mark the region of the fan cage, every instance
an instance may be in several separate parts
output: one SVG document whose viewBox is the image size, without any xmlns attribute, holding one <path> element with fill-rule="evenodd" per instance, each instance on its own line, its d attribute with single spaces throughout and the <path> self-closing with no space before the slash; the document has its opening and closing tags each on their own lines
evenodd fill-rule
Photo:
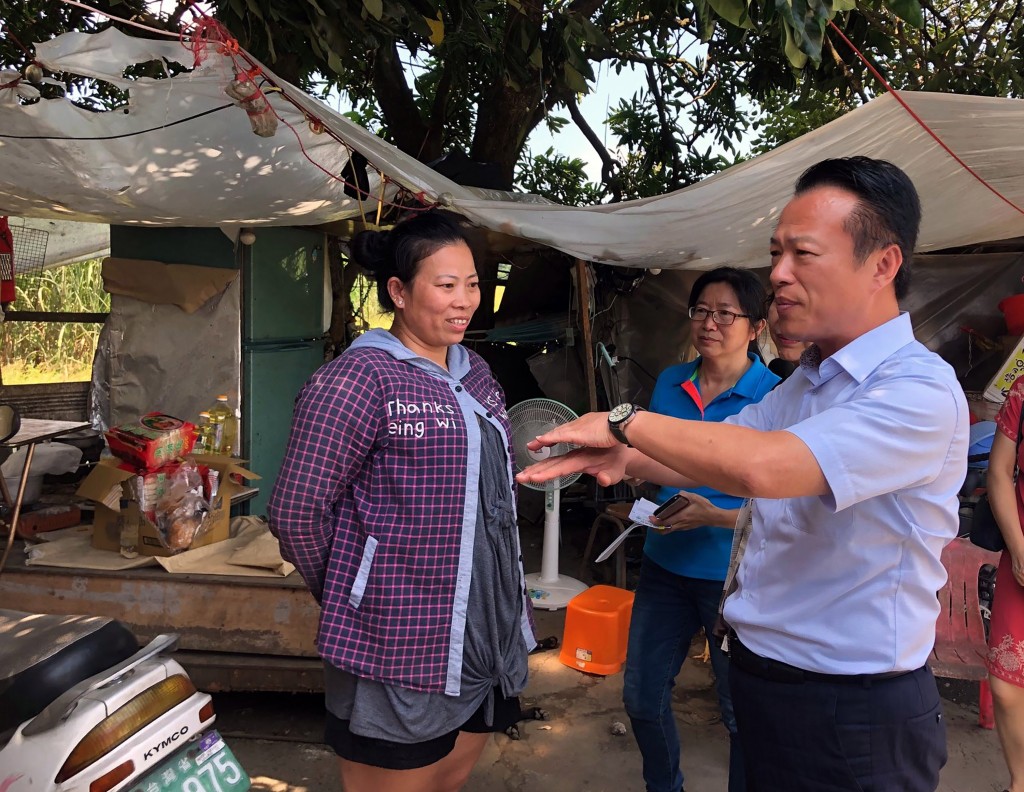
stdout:
<svg viewBox="0 0 1024 792">
<path fill-rule="evenodd" d="M 527 399 L 510 407 L 507 412 L 512 430 L 512 444 L 514 449 L 516 471 L 520 472 L 541 459 L 527 449 L 527 443 L 537 436 L 580 417 L 569 407 L 555 400 L 544 398 Z M 578 471 L 541 484 L 529 483 L 523 484 L 528 488 L 541 491 L 564 489 L 579 480 L 581 475 Z M 549 449 L 547 458 L 562 456 L 578 446 L 566 443 L 559 443 Z"/>
</svg>

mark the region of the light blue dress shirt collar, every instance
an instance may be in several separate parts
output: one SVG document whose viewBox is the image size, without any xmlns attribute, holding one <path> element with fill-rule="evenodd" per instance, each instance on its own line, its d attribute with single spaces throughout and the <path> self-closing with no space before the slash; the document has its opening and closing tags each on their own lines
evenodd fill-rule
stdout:
<svg viewBox="0 0 1024 792">
<path fill-rule="evenodd" d="M 898 350 L 915 340 L 909 313 L 901 312 L 898 316 L 861 335 L 824 360 L 820 360 L 820 351 L 815 344 L 803 353 L 799 370 L 816 388 L 828 381 L 843 370 L 858 383 L 862 383 L 883 362 Z"/>
</svg>

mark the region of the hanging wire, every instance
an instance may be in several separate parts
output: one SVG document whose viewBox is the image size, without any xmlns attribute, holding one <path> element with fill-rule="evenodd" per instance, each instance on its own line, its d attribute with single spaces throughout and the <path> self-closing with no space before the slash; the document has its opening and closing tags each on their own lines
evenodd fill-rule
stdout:
<svg viewBox="0 0 1024 792">
<path fill-rule="evenodd" d="M 176 33 L 141 24 L 95 8 L 77 0 L 60 0 L 60 2 L 86 10 L 114 21 L 172 38 L 178 38 L 184 47 L 193 53 L 196 66 L 200 65 L 210 47 L 231 60 L 236 72 L 245 74 L 251 78 L 260 77 L 306 118 L 307 122 L 316 121 L 328 135 L 351 154 L 352 148 L 317 115 L 303 107 L 262 70 L 261 66 L 240 46 L 237 40 L 224 25 L 192 5 L 190 9 L 194 17 L 189 26 Z M 262 86 L 256 86 L 258 96 L 262 96 L 275 117 L 291 130 L 305 159 L 329 177 L 355 191 L 361 215 L 365 219 L 360 197 L 373 198 L 373 194 L 333 173 L 312 158 L 306 150 L 300 135 L 294 126 L 281 115 L 269 100 Z M 440 204 L 430 200 L 423 191 L 400 190 L 397 196 L 408 196 L 422 205 L 416 206 L 385 200 L 383 196 L 383 173 L 374 167 L 380 178 L 381 190 L 378 200 L 383 204 L 406 211 L 421 212 L 434 208 Z M 241 66 L 240 60 L 248 64 L 248 69 Z"/>
</svg>

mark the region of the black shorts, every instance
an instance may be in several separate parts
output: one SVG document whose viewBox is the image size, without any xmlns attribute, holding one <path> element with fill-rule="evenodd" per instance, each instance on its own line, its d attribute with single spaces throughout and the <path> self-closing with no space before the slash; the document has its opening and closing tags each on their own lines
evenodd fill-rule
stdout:
<svg viewBox="0 0 1024 792">
<path fill-rule="evenodd" d="M 505 698 L 496 687 L 493 698 L 492 726 L 486 726 L 487 699 L 462 726 L 434 739 L 415 743 L 402 743 L 367 737 L 352 733 L 349 728 L 349 721 L 340 719 L 328 711 L 326 715 L 325 742 L 340 757 L 349 761 L 392 770 L 409 770 L 428 766 L 446 757 L 454 748 L 459 732 L 478 733 L 503 732 L 521 719 L 521 705 L 518 697 Z"/>
</svg>

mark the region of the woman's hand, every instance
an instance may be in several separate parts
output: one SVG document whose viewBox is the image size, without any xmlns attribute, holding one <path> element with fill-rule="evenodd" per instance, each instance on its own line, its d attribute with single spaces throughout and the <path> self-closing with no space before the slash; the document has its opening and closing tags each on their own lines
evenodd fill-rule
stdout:
<svg viewBox="0 0 1024 792">
<path fill-rule="evenodd" d="M 1013 575 L 1018 585 L 1024 587 L 1024 553 L 1017 554 L 1011 553 L 1011 567 Z"/>
<path fill-rule="evenodd" d="M 692 492 L 687 492 L 686 497 L 691 501 L 688 505 L 671 514 L 662 521 L 652 517 L 651 522 L 662 527 L 657 528 L 661 534 L 681 530 L 689 530 L 703 526 L 714 526 L 731 528 L 735 525 L 737 511 L 724 509 L 717 507 L 707 498 Z"/>
</svg>

